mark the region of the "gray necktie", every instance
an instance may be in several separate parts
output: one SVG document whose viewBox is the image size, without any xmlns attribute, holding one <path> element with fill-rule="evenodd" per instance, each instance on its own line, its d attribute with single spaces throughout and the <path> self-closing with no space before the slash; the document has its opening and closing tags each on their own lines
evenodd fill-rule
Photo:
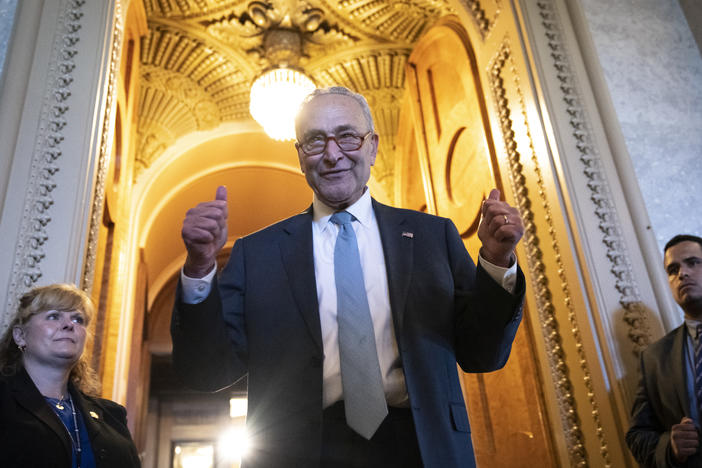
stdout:
<svg viewBox="0 0 702 468">
<path fill-rule="evenodd" d="M 335 213 L 330 220 L 339 226 L 334 253 L 334 266 L 337 295 L 337 316 L 341 373 L 347 424 L 358 433 L 367 439 L 371 438 L 388 413 L 383 387 L 373 328 L 356 238 L 351 222 L 351 214 L 344 211 Z"/>
</svg>

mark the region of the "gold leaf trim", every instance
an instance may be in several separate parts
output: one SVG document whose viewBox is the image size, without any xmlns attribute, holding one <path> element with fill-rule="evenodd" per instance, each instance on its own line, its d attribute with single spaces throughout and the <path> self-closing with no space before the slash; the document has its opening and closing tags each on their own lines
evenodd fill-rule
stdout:
<svg viewBox="0 0 702 468">
<path fill-rule="evenodd" d="M 561 419 L 564 426 L 568 451 L 573 466 L 588 466 L 587 454 L 573 390 L 573 385 L 565 359 L 560 328 L 556 314 L 556 307 L 553 302 L 542 251 L 532 208 L 532 201 L 526 183 L 526 179 L 513 128 L 512 113 L 508 99 L 503 71 L 508 65 L 514 78 L 512 83 L 519 96 L 518 107 L 521 111 L 530 145 L 531 160 L 537 185 L 540 204 L 544 211 L 551 247 L 554 251 L 561 288 L 564 292 L 569 324 L 575 341 L 580 367 L 584 375 L 583 382 L 586 388 L 592 416 L 600 444 L 600 453 L 607 467 L 611 466 L 611 462 L 597 403 L 579 326 L 572 301 L 568 279 L 565 274 L 565 266 L 562 261 L 560 247 L 555 235 L 552 210 L 546 196 L 546 188 L 529 129 L 524 98 L 507 38 L 505 39 L 500 51 L 489 68 L 491 86 L 497 108 L 510 168 L 510 183 L 525 224 L 524 243 L 527 253 L 528 266 L 535 291 L 535 297 L 550 366 L 554 382 Z"/>
</svg>

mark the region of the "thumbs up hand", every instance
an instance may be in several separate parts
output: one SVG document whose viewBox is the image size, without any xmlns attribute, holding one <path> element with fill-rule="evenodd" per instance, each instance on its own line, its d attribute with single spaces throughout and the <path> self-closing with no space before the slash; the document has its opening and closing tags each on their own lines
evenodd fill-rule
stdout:
<svg viewBox="0 0 702 468">
<path fill-rule="evenodd" d="M 187 250 L 187 256 L 183 272 L 188 276 L 194 278 L 201 278 L 211 271 L 215 263 L 217 254 L 227 241 L 227 222 L 228 216 L 227 193 L 226 187 L 218 186 L 215 200 L 200 203 L 195 207 L 187 211 L 182 227 L 181 234 Z"/>
<path fill-rule="evenodd" d="M 483 258 L 489 262 L 502 267 L 507 267 L 511 265 L 514 248 L 524 234 L 524 227 L 518 210 L 500 199 L 500 190 L 492 189 L 487 199 L 483 201 L 482 210 L 482 218 L 478 230 L 478 236 L 482 243 L 481 254 Z"/>
</svg>

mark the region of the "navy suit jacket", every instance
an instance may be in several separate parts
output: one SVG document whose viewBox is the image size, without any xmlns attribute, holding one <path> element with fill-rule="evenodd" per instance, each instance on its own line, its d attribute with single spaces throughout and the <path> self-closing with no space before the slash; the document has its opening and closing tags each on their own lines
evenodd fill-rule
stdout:
<svg viewBox="0 0 702 468">
<path fill-rule="evenodd" d="M 173 357 L 176 370 L 191 387 L 210 391 L 226 387 L 247 373 L 249 402 L 247 425 L 253 448 L 244 465 L 266 467 L 289 466 L 312 467 L 319 465 L 322 418 L 322 376 L 323 350 L 314 271 L 311 208 L 307 211 L 238 240 L 217 285 L 205 301 L 195 305 L 183 304 L 179 290 L 171 326 L 174 348 Z M 508 293 L 471 260 L 456 229 L 450 220 L 414 211 L 389 207 L 372 201 L 380 232 L 387 271 L 393 321 L 423 462 L 426 467 L 470 467 L 475 465 L 468 418 L 457 373 L 456 362 L 467 372 L 488 372 L 505 365 L 521 318 L 525 279 L 519 270 L 515 295 Z"/>
<path fill-rule="evenodd" d="M 661 468 L 666 467 L 702 467 L 702 457 L 699 450 L 682 465 L 674 464 L 671 457 L 670 437 L 672 425 L 679 424 L 684 416 L 690 417 L 690 399 L 687 390 L 685 363 L 687 333 L 685 323 L 652 344 L 641 354 L 640 377 L 636 395 L 632 410 L 630 427 L 626 435 L 626 443 L 641 466 Z"/>
<path fill-rule="evenodd" d="M 0 377 L 0 465 L 10 467 L 37 468 L 71 468 L 71 440 L 65 426 L 47 403 L 25 370 L 21 369 L 16 375 Z M 82 415 L 86 426 L 97 467 L 126 468 L 141 466 L 138 455 L 127 426 L 125 407 L 109 400 L 87 396 L 69 383 L 69 390 L 73 400 Z"/>
</svg>

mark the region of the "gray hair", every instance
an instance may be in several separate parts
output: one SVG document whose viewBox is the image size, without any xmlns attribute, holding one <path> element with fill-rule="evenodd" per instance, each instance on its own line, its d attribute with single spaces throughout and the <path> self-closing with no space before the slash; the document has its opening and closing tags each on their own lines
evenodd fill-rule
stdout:
<svg viewBox="0 0 702 468">
<path fill-rule="evenodd" d="M 295 129 L 297 130 L 299 123 L 299 119 L 302 114 L 305 107 L 308 104 L 315 98 L 321 96 L 334 94 L 347 96 L 353 98 L 361 107 L 363 115 L 369 126 L 369 130 L 374 133 L 374 124 L 369 105 L 368 104 L 364 96 L 345 87 L 339 86 L 333 86 L 329 87 L 316 89 L 305 97 L 301 103 L 295 118 Z"/>
</svg>

